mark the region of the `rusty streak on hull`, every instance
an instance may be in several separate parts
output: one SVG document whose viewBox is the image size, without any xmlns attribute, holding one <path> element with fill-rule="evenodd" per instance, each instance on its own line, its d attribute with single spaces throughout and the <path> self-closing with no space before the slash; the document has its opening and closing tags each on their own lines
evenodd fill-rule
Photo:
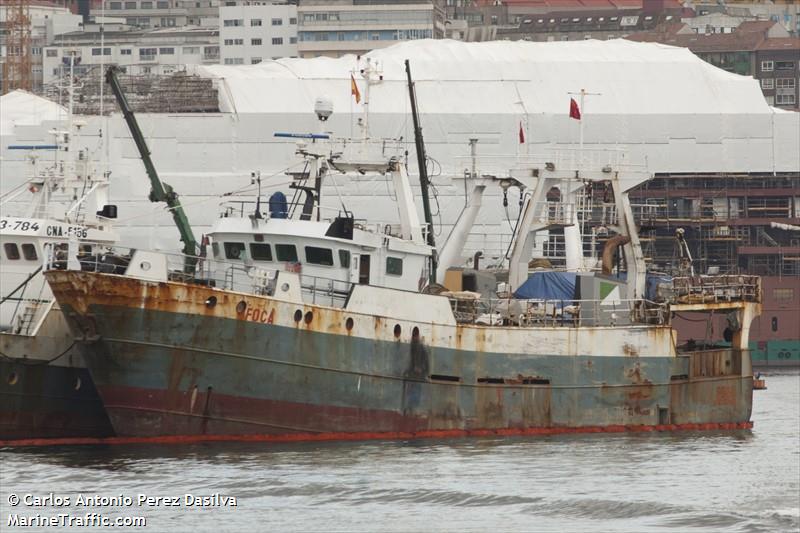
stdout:
<svg viewBox="0 0 800 533">
<path fill-rule="evenodd" d="M 182 283 L 151 282 L 90 272 L 53 271 L 45 274 L 76 335 L 80 336 L 87 363 L 116 431 L 122 437 L 241 435 L 384 435 L 452 431 L 465 436 L 477 432 L 591 431 L 595 428 L 662 428 L 704 425 L 735 428 L 749 423 L 752 403 L 752 379 L 748 352 L 731 350 L 676 356 L 670 327 L 554 327 L 510 328 L 432 324 L 359 314 L 340 309 L 285 302 L 265 296 L 248 295 Z M 215 305 L 206 305 L 212 295 L 216 297 Z M 564 339 L 554 347 L 552 338 Z"/>
</svg>

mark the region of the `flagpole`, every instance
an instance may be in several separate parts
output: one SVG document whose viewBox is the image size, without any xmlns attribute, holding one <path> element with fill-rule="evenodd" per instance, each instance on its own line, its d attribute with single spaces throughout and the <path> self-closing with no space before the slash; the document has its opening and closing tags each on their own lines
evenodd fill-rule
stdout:
<svg viewBox="0 0 800 533">
<path fill-rule="evenodd" d="M 585 113 L 585 106 L 584 99 L 586 92 L 583 88 L 580 91 L 580 107 L 579 130 L 579 148 L 581 155 L 583 152 L 584 134 L 583 121 L 583 117 Z"/>
<path fill-rule="evenodd" d="M 589 93 L 583 87 L 579 93 L 568 92 L 567 95 L 579 95 L 579 101 L 580 100 L 578 112 L 579 130 L 579 155 L 580 163 L 583 164 L 584 134 L 584 125 L 583 118 L 586 112 L 585 107 L 585 96 L 599 96 L 603 93 Z M 574 102 L 573 98 L 572 102 Z"/>
</svg>

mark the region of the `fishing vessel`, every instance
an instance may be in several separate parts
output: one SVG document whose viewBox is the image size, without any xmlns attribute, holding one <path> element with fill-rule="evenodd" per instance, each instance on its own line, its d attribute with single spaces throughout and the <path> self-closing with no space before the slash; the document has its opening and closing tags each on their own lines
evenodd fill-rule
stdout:
<svg viewBox="0 0 800 533">
<path fill-rule="evenodd" d="M 56 141 L 51 145 L 17 145 L 10 148 L 30 151 L 55 150 L 54 163 L 45 166 L 34 164 L 33 176 L 19 187 L 5 194 L 0 202 L 0 269 L 3 273 L 0 297 L 0 439 L 29 439 L 59 437 L 104 437 L 112 434 L 111 425 L 80 353 L 42 272 L 46 256 L 52 259 L 51 268 L 81 268 L 81 262 L 118 241 L 111 224 L 116 215 L 116 208 L 108 202 L 109 175 L 94 167 L 87 149 L 78 149 L 82 122 L 74 120 L 70 108 L 66 129 L 52 131 Z"/>
<path fill-rule="evenodd" d="M 51 269 L 45 273 L 79 343 L 117 435 L 137 437 L 184 436 L 197 438 L 254 435 L 292 439 L 547 433 L 563 431 L 601 431 L 750 428 L 753 378 L 747 343 L 750 323 L 759 311 L 760 286 L 757 276 L 686 277 L 659 288 L 660 302 L 645 299 L 646 270 L 627 192 L 648 177 L 647 172 L 606 154 L 574 157 L 551 153 L 537 161 L 511 164 L 506 174 L 486 177 L 484 185 L 518 189 L 523 204 L 510 254 L 508 281 L 484 293 L 443 291 L 434 284 L 450 266 L 438 261 L 458 254 L 434 252 L 430 207 L 423 205 L 425 223 L 419 220 L 402 150 L 393 153 L 389 142 L 325 142 L 324 136 L 310 135 L 297 150 L 308 162 L 307 171 L 294 176 L 295 201 L 272 197 L 268 214 L 262 214 L 260 194 L 251 212 L 227 210 L 205 240 L 211 245 L 193 256 L 141 250 L 118 251 L 129 263 L 123 274 Z M 346 209 L 326 218 L 319 206 L 320 183 L 334 178 L 336 172 L 381 173 L 392 183 L 399 213 L 394 223 L 376 225 L 360 220 Z M 569 296 L 514 297 L 528 280 L 530 252 L 537 233 L 553 227 L 566 229 L 570 263 L 577 264 L 575 288 Z M 669 319 L 675 311 L 730 312 L 737 320 L 730 349 L 700 350 L 678 345 Z M 596 272 L 593 257 L 584 257 L 576 226 L 581 223 L 576 208 L 587 186 L 609 188 L 603 227 L 610 235 Z M 418 158 L 425 159 L 420 132 L 415 121 Z M 555 186 L 562 192 L 556 201 L 547 194 Z M 424 204 L 427 177 L 420 173 Z M 144 158 L 148 153 L 142 139 L 137 140 Z"/>
</svg>

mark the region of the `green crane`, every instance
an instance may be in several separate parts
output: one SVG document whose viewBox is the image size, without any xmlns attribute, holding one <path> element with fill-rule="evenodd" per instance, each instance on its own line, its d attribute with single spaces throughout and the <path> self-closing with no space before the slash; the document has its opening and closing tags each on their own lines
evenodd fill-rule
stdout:
<svg viewBox="0 0 800 533">
<path fill-rule="evenodd" d="M 171 186 L 161 181 L 153 163 L 146 142 L 132 110 L 122 90 L 117 74 L 120 69 L 116 66 L 110 66 L 106 73 L 106 81 L 110 86 L 120 108 L 138 150 L 151 184 L 151 190 L 148 197 L 151 202 L 165 202 L 169 208 L 183 244 L 183 252 L 186 257 L 184 264 L 184 272 L 190 274 L 194 272 L 197 261 L 197 242 L 185 213 L 176 193 Z"/>
</svg>

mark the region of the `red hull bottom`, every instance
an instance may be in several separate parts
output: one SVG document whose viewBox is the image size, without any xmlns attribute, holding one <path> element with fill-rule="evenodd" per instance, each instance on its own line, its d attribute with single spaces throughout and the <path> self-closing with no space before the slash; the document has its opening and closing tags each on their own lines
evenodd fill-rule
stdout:
<svg viewBox="0 0 800 533">
<path fill-rule="evenodd" d="M 36 439 L 5 441 L 0 441 L 0 447 L 16 447 L 70 445 L 116 445 L 139 444 L 178 444 L 212 442 L 260 442 L 273 443 L 374 440 L 446 439 L 451 438 L 507 436 L 539 436 L 569 434 L 641 432 L 701 431 L 726 430 L 748 430 L 753 428 L 753 421 L 736 423 L 694 423 L 661 425 L 601 426 L 545 428 L 519 428 L 454 430 L 429 430 L 414 432 L 364 432 L 294 433 L 277 435 L 273 434 L 226 435 L 181 435 L 150 437 L 69 438 L 53 439 Z"/>
</svg>

